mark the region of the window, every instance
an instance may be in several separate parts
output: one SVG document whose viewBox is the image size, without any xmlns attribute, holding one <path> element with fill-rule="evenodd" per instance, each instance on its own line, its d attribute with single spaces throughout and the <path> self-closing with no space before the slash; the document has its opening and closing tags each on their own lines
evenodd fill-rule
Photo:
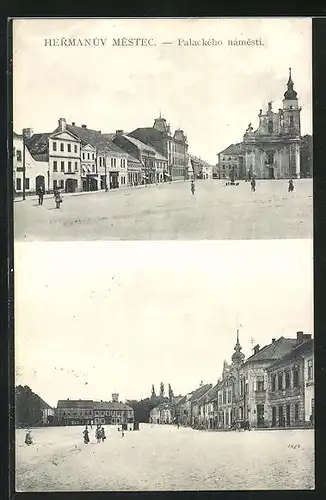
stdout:
<svg viewBox="0 0 326 500">
<path fill-rule="evenodd" d="M 75 171 L 78 171 L 78 162 L 75 162 Z"/>
<path fill-rule="evenodd" d="M 89 161 L 90 157 L 90 153 L 87 153 L 87 158 Z"/>
<path fill-rule="evenodd" d="M 92 171 L 95 172 L 95 165 L 92 166 Z"/>
<path fill-rule="evenodd" d="M 85 158 L 85 153 L 83 151 L 82 157 L 84 161 Z"/>
<path fill-rule="evenodd" d="M 53 183 L 53 189 L 56 189 L 57 187 L 57 180 L 54 180 Z"/>
<path fill-rule="evenodd" d="M 63 179 L 59 181 L 59 186 L 60 188 L 64 188 L 64 180 Z"/>
<path fill-rule="evenodd" d="M 298 387 L 299 383 L 299 371 L 296 367 L 293 371 L 293 387 Z"/>
<path fill-rule="evenodd" d="M 60 143 L 60 151 L 64 151 L 64 143 Z"/>
<path fill-rule="evenodd" d="M 226 392 L 224 389 L 223 394 L 223 404 L 226 404 Z"/>
<path fill-rule="evenodd" d="M 99 164 L 101 168 L 102 166 L 102 157 L 99 157 Z"/>
<path fill-rule="evenodd" d="M 69 152 L 71 152 L 71 144 L 69 144 L 67 145 L 68 151 Z"/>
<path fill-rule="evenodd" d="M 17 162 L 21 162 L 22 160 L 22 154 L 20 150 L 17 150 L 17 156 L 16 154 L 17 158 Z"/>
<path fill-rule="evenodd" d="M 57 161 L 53 161 L 53 171 L 56 172 L 57 172 Z"/>
<path fill-rule="evenodd" d="M 282 390 L 283 386 L 283 373 L 279 373 L 278 376 L 278 390 Z"/>
<path fill-rule="evenodd" d="M 273 133 L 273 123 L 271 119 L 269 122 L 268 120 L 268 133 Z"/>
<path fill-rule="evenodd" d="M 294 126 L 294 120 L 293 116 L 290 116 L 290 126 Z"/>
<path fill-rule="evenodd" d="M 261 379 L 257 379 L 257 391 L 264 391 L 264 381 L 262 377 Z"/>
<path fill-rule="evenodd" d="M 111 167 L 113 167 L 113 158 L 111 158 L 110 161 Z"/>
<path fill-rule="evenodd" d="M 53 142 L 53 151 L 57 151 L 57 143 L 55 142 Z"/>
<path fill-rule="evenodd" d="M 77 153 L 77 145 L 74 145 L 74 152 Z"/>
<path fill-rule="evenodd" d="M 61 161 L 61 170 L 63 173 L 64 169 L 64 161 Z"/>
<path fill-rule="evenodd" d="M 68 161 L 68 172 L 71 172 L 72 170 L 71 165 L 71 161 Z"/>
<path fill-rule="evenodd" d="M 21 179 L 19 178 L 17 178 L 16 182 L 17 190 L 20 191 L 21 189 Z"/>
<path fill-rule="evenodd" d="M 294 406 L 294 419 L 297 421 L 299 418 L 299 406 L 297 402 Z"/>
<path fill-rule="evenodd" d="M 29 189 L 30 187 L 30 180 L 29 178 L 25 178 L 25 189 Z"/>
<path fill-rule="evenodd" d="M 290 388 L 290 372 L 286 372 L 285 375 L 285 387 L 286 389 Z"/>
<path fill-rule="evenodd" d="M 92 153 L 92 160 L 94 160 L 94 153 Z"/>
<path fill-rule="evenodd" d="M 313 362 L 312 360 L 308 360 L 308 380 L 312 380 L 313 378 Z"/>
</svg>

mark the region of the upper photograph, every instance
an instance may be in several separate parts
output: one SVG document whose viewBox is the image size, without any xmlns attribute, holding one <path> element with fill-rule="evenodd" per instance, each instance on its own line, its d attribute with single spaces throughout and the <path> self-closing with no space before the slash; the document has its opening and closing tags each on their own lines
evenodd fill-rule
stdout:
<svg viewBox="0 0 326 500">
<path fill-rule="evenodd" d="M 13 125 L 9 145 L 14 203 L 14 235 L 16 241 L 119 240 L 199 240 L 296 239 L 313 237 L 312 69 L 312 22 L 311 18 L 197 19 L 43 19 L 13 19 Z"/>
</svg>

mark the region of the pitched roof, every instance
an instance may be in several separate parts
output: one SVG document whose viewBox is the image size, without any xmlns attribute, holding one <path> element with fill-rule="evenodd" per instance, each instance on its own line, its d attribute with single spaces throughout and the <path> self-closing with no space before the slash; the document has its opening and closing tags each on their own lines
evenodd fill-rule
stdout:
<svg viewBox="0 0 326 500">
<path fill-rule="evenodd" d="M 190 154 L 191 161 L 192 159 L 195 163 L 199 163 L 203 165 L 204 166 L 208 167 L 212 167 L 214 166 L 210 164 L 203 160 L 198 157 L 191 155 Z"/>
<path fill-rule="evenodd" d="M 23 135 L 21 134 L 17 134 L 14 130 L 13 133 L 13 138 L 15 138 L 22 139 L 23 137 Z"/>
<path fill-rule="evenodd" d="M 216 399 L 218 395 L 218 383 L 209 390 L 208 396 L 206 402 L 208 402 L 212 401 Z"/>
<path fill-rule="evenodd" d="M 163 133 L 160 131 L 154 128 L 150 127 L 147 127 L 143 128 L 138 128 L 127 135 L 130 136 L 137 138 L 146 144 L 150 144 L 153 145 L 153 142 L 160 141 L 163 137 Z"/>
<path fill-rule="evenodd" d="M 87 408 L 92 409 L 93 407 L 94 401 L 92 400 L 72 400 L 69 399 L 65 400 L 59 400 L 57 404 L 57 408 Z"/>
<path fill-rule="evenodd" d="M 150 144 L 146 144 L 140 140 L 136 138 L 129 135 L 124 134 L 123 137 L 127 140 L 129 141 L 137 147 L 141 151 L 145 150 L 150 152 L 155 155 L 155 156 L 158 160 L 167 161 L 167 158 L 162 155 L 152 146 Z"/>
<path fill-rule="evenodd" d="M 39 398 L 41 409 L 53 409 L 50 405 L 43 400 L 40 396 L 38 396 Z"/>
<path fill-rule="evenodd" d="M 232 144 L 226 148 L 227 149 L 221 151 L 219 154 L 229 155 L 233 155 L 240 154 L 242 151 L 242 143 L 234 143 L 236 144 Z"/>
<path fill-rule="evenodd" d="M 120 402 L 116 402 L 108 401 L 110 402 L 104 401 L 95 401 L 94 400 L 93 405 L 94 410 L 101 410 L 99 409 L 108 410 L 126 410 L 133 411 L 132 407 L 124 403 Z"/>
<path fill-rule="evenodd" d="M 89 129 L 85 127 L 81 127 L 74 125 L 66 124 L 66 130 L 67 130 L 76 136 L 80 139 L 86 144 L 87 143 L 95 147 L 102 139 L 102 135 L 99 131 L 91 129 Z"/>
<path fill-rule="evenodd" d="M 195 401 L 205 394 L 212 386 L 212 384 L 204 384 L 204 385 L 195 390 L 192 395 L 190 399 L 191 403 Z"/>
<path fill-rule="evenodd" d="M 268 369 L 272 369 L 279 365 L 293 361 L 301 357 L 309 356 L 309 355 L 313 354 L 314 350 L 314 341 L 315 340 L 311 339 L 307 341 L 302 343 L 295 347 L 289 352 L 276 361 L 270 366 L 269 365 Z"/>
<path fill-rule="evenodd" d="M 33 134 L 31 138 L 26 139 L 25 143 L 27 148 L 34 159 L 38 161 L 48 161 L 49 155 L 49 137 L 53 134 L 52 133 L 41 133 Z"/>
<path fill-rule="evenodd" d="M 295 347 L 297 339 L 293 338 L 287 338 L 281 337 L 270 344 L 265 346 L 256 353 L 249 357 L 244 364 L 244 365 L 248 364 L 252 362 L 260 361 L 277 360 L 281 358 Z"/>
</svg>

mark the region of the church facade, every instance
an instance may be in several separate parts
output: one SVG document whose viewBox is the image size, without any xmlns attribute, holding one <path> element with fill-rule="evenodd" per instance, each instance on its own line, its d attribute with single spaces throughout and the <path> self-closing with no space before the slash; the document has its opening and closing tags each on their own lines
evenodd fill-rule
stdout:
<svg viewBox="0 0 326 500">
<path fill-rule="evenodd" d="M 298 100 L 297 93 L 294 89 L 294 83 L 292 79 L 290 67 L 286 93 L 284 93 L 283 106 L 277 112 L 272 109 L 272 102 L 269 102 L 266 112 L 261 109 L 259 113 L 259 124 L 257 129 L 253 130 L 252 124 L 250 123 L 243 137 L 243 148 L 242 152 L 246 176 L 250 178 L 254 176 L 258 179 L 273 179 L 296 178 L 300 178 L 300 157 L 301 135 L 300 115 L 301 111 Z"/>
</svg>

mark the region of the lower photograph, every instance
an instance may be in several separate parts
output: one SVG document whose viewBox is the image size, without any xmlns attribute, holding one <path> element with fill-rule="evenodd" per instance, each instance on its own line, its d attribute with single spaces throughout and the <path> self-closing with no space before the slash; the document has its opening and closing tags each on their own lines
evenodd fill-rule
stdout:
<svg viewBox="0 0 326 500">
<path fill-rule="evenodd" d="M 15 243 L 15 363 L 14 368 L 15 400 L 14 405 L 15 461 L 14 487 L 17 492 L 286 490 L 310 490 L 315 488 L 313 280 L 313 248 L 311 240 L 187 242 L 65 242 Z"/>
</svg>

